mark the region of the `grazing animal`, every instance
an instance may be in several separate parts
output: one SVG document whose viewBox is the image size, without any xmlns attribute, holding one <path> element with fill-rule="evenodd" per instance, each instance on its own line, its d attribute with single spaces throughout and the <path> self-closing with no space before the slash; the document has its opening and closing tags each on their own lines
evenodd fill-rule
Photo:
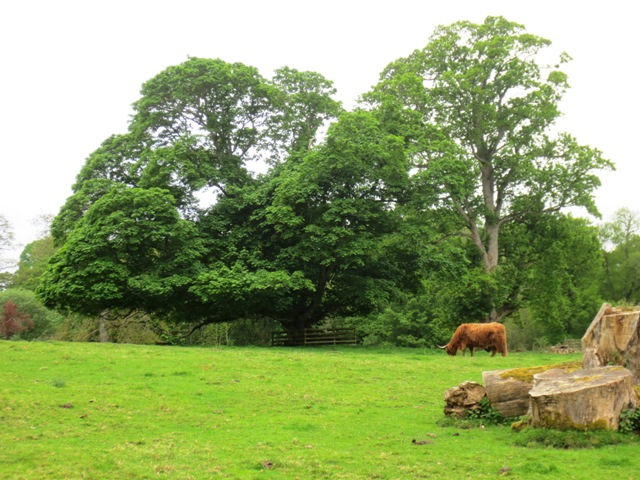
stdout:
<svg viewBox="0 0 640 480">
<path fill-rule="evenodd" d="M 447 345 L 438 347 L 446 350 L 447 354 L 455 356 L 458 350 L 462 350 L 462 357 L 468 347 L 472 357 L 474 348 L 480 348 L 492 353 L 492 358 L 499 351 L 503 357 L 507 355 L 507 350 L 506 331 L 504 325 L 494 322 L 489 323 L 461 324 L 454 333 L 450 341 Z"/>
</svg>

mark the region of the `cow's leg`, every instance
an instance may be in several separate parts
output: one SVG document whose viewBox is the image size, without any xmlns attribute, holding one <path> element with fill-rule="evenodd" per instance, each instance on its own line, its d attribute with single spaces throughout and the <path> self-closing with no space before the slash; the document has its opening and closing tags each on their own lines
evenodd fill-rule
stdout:
<svg viewBox="0 0 640 480">
<path fill-rule="evenodd" d="M 473 357 L 474 353 L 473 347 L 470 347 L 470 356 Z"/>
</svg>

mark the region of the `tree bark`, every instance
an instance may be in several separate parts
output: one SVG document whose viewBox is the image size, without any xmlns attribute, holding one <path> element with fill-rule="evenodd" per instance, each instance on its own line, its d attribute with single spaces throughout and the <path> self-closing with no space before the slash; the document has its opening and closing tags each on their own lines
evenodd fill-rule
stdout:
<svg viewBox="0 0 640 480">
<path fill-rule="evenodd" d="M 110 338 L 107 326 L 107 321 L 105 317 L 105 314 L 101 314 L 99 317 L 99 342 L 102 343 L 106 343 L 110 342 Z"/>
<path fill-rule="evenodd" d="M 626 408 L 635 408 L 636 400 L 633 384 L 633 376 L 629 370 L 618 366 L 611 366 L 580 370 L 568 373 L 557 370 L 551 370 L 534 376 L 534 387 L 529 393 L 531 401 L 530 411 L 532 426 L 559 429 L 575 429 L 592 430 L 597 429 L 618 430 L 620 414 Z"/>
<path fill-rule="evenodd" d="M 466 381 L 455 387 L 450 388 L 446 391 L 444 396 L 445 404 L 444 413 L 448 416 L 454 416 L 458 418 L 464 418 L 469 410 L 480 408 L 480 403 L 486 394 L 485 388 L 481 385 L 475 382 Z"/>
<path fill-rule="evenodd" d="M 582 338 L 583 356 L 583 368 L 601 367 L 614 364 L 622 366 L 630 370 L 633 375 L 635 384 L 640 384 L 640 307 L 627 308 L 613 307 L 608 304 L 604 304 Z"/>
</svg>

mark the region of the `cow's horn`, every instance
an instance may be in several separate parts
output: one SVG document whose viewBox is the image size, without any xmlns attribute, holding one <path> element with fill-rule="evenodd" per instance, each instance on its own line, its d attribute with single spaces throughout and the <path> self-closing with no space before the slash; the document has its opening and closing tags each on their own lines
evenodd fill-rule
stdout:
<svg viewBox="0 0 640 480">
<path fill-rule="evenodd" d="M 445 349 L 447 346 L 448 345 L 439 346 L 438 344 L 437 347 L 441 349 Z"/>
</svg>

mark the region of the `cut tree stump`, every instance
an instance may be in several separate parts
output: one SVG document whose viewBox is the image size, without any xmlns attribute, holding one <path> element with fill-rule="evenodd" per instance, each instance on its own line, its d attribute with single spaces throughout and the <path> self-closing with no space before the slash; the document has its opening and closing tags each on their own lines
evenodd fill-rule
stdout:
<svg viewBox="0 0 640 480">
<path fill-rule="evenodd" d="M 534 385 L 529 393 L 531 422 L 532 426 L 559 429 L 581 429 L 585 430 L 598 429 L 617 430 L 621 411 L 628 408 L 635 408 L 636 404 L 632 372 L 620 366 L 609 366 L 585 369 L 569 372 L 558 370 L 549 370 L 534 376 Z"/>
<path fill-rule="evenodd" d="M 479 409 L 481 400 L 486 396 L 485 387 L 475 382 L 466 381 L 457 386 L 449 388 L 444 395 L 445 404 L 444 413 L 448 416 L 454 416 L 458 418 L 464 418 L 469 410 Z"/>
<path fill-rule="evenodd" d="M 529 393 L 534 385 L 534 375 L 553 369 L 559 369 L 563 371 L 572 371 L 582 368 L 581 362 L 568 362 L 563 364 L 490 371 L 481 373 L 486 390 L 488 399 L 493 409 L 497 410 L 503 417 L 518 417 L 528 413 L 530 400 Z"/>
<path fill-rule="evenodd" d="M 582 339 L 583 353 L 583 368 L 590 368 L 611 365 L 620 365 L 628 369 L 632 372 L 635 384 L 640 384 L 640 307 L 627 308 L 613 307 L 608 304 L 604 304 L 590 325 Z"/>
</svg>

